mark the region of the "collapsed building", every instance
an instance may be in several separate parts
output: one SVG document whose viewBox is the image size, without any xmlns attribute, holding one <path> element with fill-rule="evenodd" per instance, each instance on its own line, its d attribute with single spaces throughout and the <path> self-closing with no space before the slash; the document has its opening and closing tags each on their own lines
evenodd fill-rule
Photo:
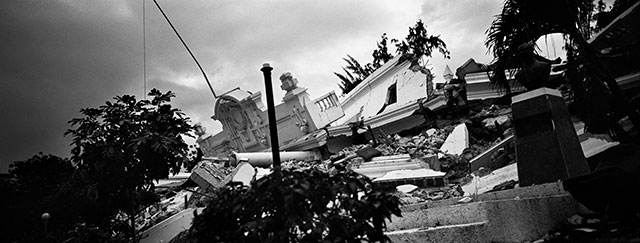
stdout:
<svg viewBox="0 0 640 243">
<path fill-rule="evenodd" d="M 340 98 L 331 92 L 312 100 L 307 92 L 290 73 L 280 76 L 281 88 L 286 92 L 282 103 L 275 107 L 283 165 L 309 163 L 342 164 L 348 168 L 371 178 L 380 185 L 397 191 L 403 205 L 403 218 L 394 217 L 387 227 L 389 238 L 400 241 L 441 242 L 519 242 L 539 239 L 570 217 L 613 206 L 627 209 L 637 207 L 628 203 L 620 189 L 639 184 L 633 173 L 640 174 L 638 163 L 625 154 L 630 150 L 606 136 L 590 134 L 584 131 L 584 124 L 571 118 L 566 106 L 572 100 L 565 91 L 543 88 L 529 91 L 520 85 L 512 85 L 510 97 L 496 90 L 490 80 L 491 67 L 469 59 L 453 72 L 447 65 L 443 77 L 446 83 L 434 85 L 430 71 L 411 62 L 409 58 L 398 56 L 383 65 L 347 95 Z M 230 181 L 249 182 L 270 172 L 259 167 L 269 167 L 271 160 L 267 116 L 260 93 L 253 93 L 236 88 L 220 96 L 215 103 L 213 119 L 223 123 L 223 131 L 212 136 L 199 127 L 197 141 L 204 155 L 204 161 L 194 168 L 190 178 L 203 190 L 223 186 Z M 638 39 L 637 25 L 633 25 L 640 9 L 637 3 L 589 41 L 602 53 L 617 52 L 620 45 L 615 42 L 632 43 Z M 628 96 L 636 96 L 640 87 L 638 66 L 623 55 L 613 55 L 603 61 L 613 67 L 616 80 Z M 598 170 L 609 156 L 625 162 L 621 170 Z M 562 79 L 564 64 L 553 64 L 548 79 Z M 590 223 L 585 219 L 583 223 L 576 223 L 580 228 Z"/>
<path fill-rule="evenodd" d="M 368 77 L 350 93 L 339 99 L 335 93 L 331 92 L 312 100 L 304 87 L 298 87 L 298 80 L 288 72 L 280 76 L 281 88 L 286 92 L 283 98 L 283 102 L 275 107 L 280 145 L 281 151 L 316 151 L 326 157 L 352 144 L 402 132 L 417 128 L 443 127 L 453 120 L 448 111 L 452 102 L 444 86 L 437 90 L 433 82 L 433 75 L 425 68 L 411 62 L 409 58 L 398 56 L 388 62 Z M 224 129 L 215 135 L 207 134 L 200 126 L 197 141 L 205 157 L 216 158 L 231 158 L 234 153 L 270 151 L 267 116 L 260 92 L 254 93 L 236 88 L 218 97 L 215 103 L 213 119 L 222 123 Z M 465 103 L 485 105 L 505 95 L 493 88 L 486 70 L 469 68 L 473 65 L 480 66 L 472 58 L 458 69 L 458 75 L 466 78 L 464 99 Z M 456 82 L 448 66 L 444 76 L 447 84 Z"/>
</svg>

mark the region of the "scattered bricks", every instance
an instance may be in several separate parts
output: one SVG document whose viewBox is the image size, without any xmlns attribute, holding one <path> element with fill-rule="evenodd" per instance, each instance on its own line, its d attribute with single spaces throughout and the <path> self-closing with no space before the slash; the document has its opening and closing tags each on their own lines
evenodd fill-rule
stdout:
<svg viewBox="0 0 640 243">
<path fill-rule="evenodd" d="M 511 127 L 511 119 L 510 115 L 500 115 L 502 116 L 487 118 L 483 120 L 482 121 L 483 127 L 489 130 L 494 131 L 501 129 L 505 129 Z"/>
<path fill-rule="evenodd" d="M 367 147 L 360 149 L 356 151 L 356 154 L 361 157 L 364 158 L 365 161 L 369 161 L 374 157 L 376 157 L 382 155 L 382 153 L 378 150 L 367 146 Z"/>
</svg>

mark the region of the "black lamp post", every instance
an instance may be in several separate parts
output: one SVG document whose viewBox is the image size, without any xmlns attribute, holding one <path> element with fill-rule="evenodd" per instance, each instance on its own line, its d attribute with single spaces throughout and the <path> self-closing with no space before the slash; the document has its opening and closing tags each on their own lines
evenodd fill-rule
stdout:
<svg viewBox="0 0 640 243">
<path fill-rule="evenodd" d="M 46 237 L 48 233 L 47 231 L 48 221 L 50 220 L 51 216 L 50 214 L 45 212 L 41 216 L 41 218 L 43 222 L 44 229 L 44 233 L 45 237 Z"/>
<path fill-rule="evenodd" d="M 280 176 L 281 164 L 279 150 L 279 143 L 278 138 L 277 123 L 274 104 L 273 95 L 271 72 L 274 69 L 266 62 L 261 69 L 263 73 L 265 82 L 265 87 L 267 103 L 270 134 L 271 147 L 273 160 L 273 166 L 275 175 L 279 177 Z"/>
</svg>

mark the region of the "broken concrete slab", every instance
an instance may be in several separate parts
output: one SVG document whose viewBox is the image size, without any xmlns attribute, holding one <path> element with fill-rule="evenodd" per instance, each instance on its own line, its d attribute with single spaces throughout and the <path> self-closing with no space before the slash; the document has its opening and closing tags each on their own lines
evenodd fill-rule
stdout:
<svg viewBox="0 0 640 243">
<path fill-rule="evenodd" d="M 498 169 L 493 171 L 489 174 L 481 177 L 473 175 L 473 179 L 469 182 L 461 186 L 465 196 L 479 194 L 487 192 L 491 190 L 496 186 L 506 181 L 513 180 L 518 181 L 518 166 L 514 163 Z"/>
<path fill-rule="evenodd" d="M 373 157 L 371 160 L 371 162 L 367 162 L 367 164 L 370 163 L 378 161 L 390 161 L 388 160 L 401 161 L 405 160 L 407 161 L 411 159 L 411 156 L 408 154 L 400 154 L 398 155 L 383 156 Z"/>
<path fill-rule="evenodd" d="M 579 213 L 589 212 L 578 203 L 563 189 L 559 183 L 550 183 L 542 185 L 538 185 L 472 196 L 473 200 L 467 203 L 456 204 L 462 198 L 453 198 L 435 203 L 406 207 L 402 208 L 403 217 L 392 216 L 391 222 L 387 223 L 388 235 L 394 242 L 441 242 L 445 239 L 451 239 L 451 242 L 522 242 L 538 239 L 549 231 L 565 221 L 567 217 Z"/>
<path fill-rule="evenodd" d="M 395 231 L 385 233 L 391 240 L 393 242 L 422 242 L 426 243 L 453 242 L 478 242 L 478 238 L 485 238 L 483 237 L 478 237 L 485 234 L 487 226 L 487 222 L 473 222 L 475 223 L 429 227 Z"/>
<path fill-rule="evenodd" d="M 477 170 L 481 167 L 483 167 L 492 169 L 496 169 L 500 167 L 504 166 L 500 161 L 496 160 L 497 156 L 501 153 L 506 152 L 507 148 L 513 144 L 515 140 L 515 136 L 511 135 L 502 140 L 498 143 L 492 146 L 486 150 L 469 161 L 470 165 L 470 170 L 473 171 Z"/>
<path fill-rule="evenodd" d="M 227 175 L 221 165 L 205 160 L 196 165 L 192 170 L 190 177 L 190 179 L 196 183 L 199 187 L 205 191 L 215 188 L 223 187 L 226 184 L 225 179 Z"/>
<path fill-rule="evenodd" d="M 580 137 L 584 137 L 580 144 L 585 157 L 585 158 L 589 158 L 610 148 L 619 145 L 620 143 L 612 140 L 609 136 L 605 135 L 597 135 L 586 133 Z"/>
<path fill-rule="evenodd" d="M 366 147 L 365 147 L 356 151 L 356 154 L 361 157 L 366 161 L 370 161 L 373 158 L 382 155 L 381 151 L 378 150 L 374 148 L 368 146 Z"/>
<path fill-rule="evenodd" d="M 396 190 L 404 193 L 408 193 L 418 188 L 417 186 L 409 184 L 405 184 L 396 187 Z"/>
<path fill-rule="evenodd" d="M 256 171 L 255 180 L 259 180 L 259 179 L 272 173 L 274 171 L 270 168 L 266 169 L 258 167 L 255 167 Z"/>
<path fill-rule="evenodd" d="M 502 115 L 500 116 L 487 118 L 483 120 L 482 121 L 483 127 L 490 130 L 494 131 L 500 128 L 504 129 L 511 126 L 511 119 L 510 115 Z"/>
<path fill-rule="evenodd" d="M 428 163 L 429 169 L 431 169 L 437 171 L 441 171 L 442 169 L 441 167 L 442 165 L 436 154 L 428 154 L 424 156 L 423 155 L 422 159 L 427 165 Z"/>
<path fill-rule="evenodd" d="M 458 155 L 462 154 L 463 150 L 469 147 L 469 135 L 467 127 L 465 123 L 463 123 L 456 126 L 446 139 L 440 148 L 441 153 Z M 441 154 L 438 155 L 441 157 Z"/>
<path fill-rule="evenodd" d="M 384 187 L 388 187 L 400 185 L 405 184 L 412 184 L 420 187 L 439 186 L 443 186 L 446 184 L 446 180 L 444 177 L 446 173 L 442 172 L 435 171 L 430 169 L 423 168 L 421 169 L 405 170 L 401 170 L 391 171 L 385 174 L 384 176 L 374 179 L 373 182 L 380 185 Z"/>
<path fill-rule="evenodd" d="M 427 177 L 440 177 L 445 175 L 447 173 L 435 171 L 430 169 L 421 168 L 423 169 L 405 170 L 401 170 L 391 171 L 385 174 L 385 175 L 374 180 L 374 182 L 379 181 L 402 179 L 424 178 Z"/>
<path fill-rule="evenodd" d="M 256 172 L 255 168 L 250 164 L 246 162 L 240 162 L 236 168 L 232 171 L 232 173 L 228 175 L 225 179 L 226 184 L 231 181 L 244 183 L 243 184 L 246 186 L 250 186 L 251 182 L 255 179 Z"/>
<path fill-rule="evenodd" d="M 375 165 L 370 166 L 365 163 L 361 164 L 360 167 L 352 168 L 352 170 L 358 173 L 366 176 L 373 179 L 381 177 L 391 171 L 403 170 L 418 169 L 424 168 L 422 163 L 417 162 L 413 161 L 409 161 L 407 162 L 392 162 L 383 164 Z"/>
<path fill-rule="evenodd" d="M 142 238 L 140 240 L 141 243 L 147 243 L 168 242 L 176 236 L 181 232 L 189 228 L 194 217 L 194 211 L 198 211 L 196 212 L 201 214 L 204 208 L 199 208 L 195 209 L 190 209 L 184 210 L 168 218 L 146 230 L 140 234 Z"/>
<path fill-rule="evenodd" d="M 250 152 L 244 153 L 232 152 L 231 157 L 231 164 L 236 165 L 243 161 L 249 163 L 253 166 L 260 167 L 269 167 L 273 163 L 272 152 Z M 320 160 L 321 156 L 317 153 L 309 151 L 280 151 L 280 157 L 281 161 L 297 160 L 298 161 L 315 161 Z"/>
</svg>

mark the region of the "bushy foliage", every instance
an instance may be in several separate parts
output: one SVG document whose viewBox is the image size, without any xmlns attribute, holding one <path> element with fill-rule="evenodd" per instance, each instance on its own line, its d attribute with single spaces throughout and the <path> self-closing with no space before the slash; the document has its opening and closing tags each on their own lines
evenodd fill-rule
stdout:
<svg viewBox="0 0 640 243">
<path fill-rule="evenodd" d="M 422 20 L 418 20 L 414 26 L 409 28 L 409 32 L 404 40 L 393 39 L 389 41 L 385 32 L 381 36 L 381 40 L 377 43 L 377 49 L 372 52 L 373 62 L 362 65 L 354 58 L 349 55 L 343 59 L 348 65 L 343 68 L 344 74 L 333 72 L 340 80 L 339 86 L 343 94 L 347 94 L 376 70 L 393 58 L 387 46 L 388 42 L 395 44 L 396 48 L 396 52 L 404 58 L 412 58 L 415 64 L 426 65 L 426 61 L 422 59 L 431 57 L 434 50 L 438 50 L 446 58 L 450 58 L 450 53 L 446 47 L 446 43 L 438 36 L 429 35 Z"/>
<path fill-rule="evenodd" d="M 604 2 L 598 1 L 597 8 L 593 0 L 540 0 L 536 1 L 506 0 L 501 13 L 496 16 L 487 32 L 485 44 L 491 51 L 494 57 L 491 79 L 497 87 L 509 93 L 512 85 L 504 72 L 516 74 L 516 79 L 520 84 L 531 83 L 527 88 L 552 87 L 557 86 L 547 82 L 551 63 L 536 53 L 533 45 L 539 38 L 548 34 L 559 33 L 564 35 L 567 54 L 567 62 L 565 74 L 575 100 L 572 105 L 585 123 L 585 130 L 594 133 L 609 133 L 612 138 L 619 138 L 624 133 L 617 122 L 621 117 L 628 116 L 636 127 L 640 124 L 640 114 L 633 108 L 619 85 L 616 81 L 611 69 L 605 64 L 605 60 L 617 60 L 613 63 L 620 63 L 635 60 L 634 47 L 621 43 L 614 44 L 616 51 L 609 54 L 601 53 L 588 41 L 594 33 L 594 27 L 598 27 L 593 21 L 596 13 L 601 13 L 605 8 Z M 618 14 L 638 1 L 620 1 L 616 0 L 612 12 Z M 619 10 L 614 11 L 616 4 Z"/>
<path fill-rule="evenodd" d="M 70 188 L 79 188 L 79 192 L 83 197 L 91 199 L 88 208 L 98 208 L 86 219 L 91 223 L 102 226 L 113 226 L 112 220 L 117 212 L 126 212 L 132 221 L 138 210 L 158 200 L 153 193 L 153 181 L 169 177 L 169 172 L 178 173 L 181 166 L 187 159 L 188 147 L 181 135 L 190 135 L 192 128 L 187 117 L 179 110 L 170 105 L 171 98 L 175 96 L 173 92 L 162 93 L 154 88 L 149 94 L 153 100 L 138 100 L 133 96 L 127 95 L 114 97 L 115 102 L 108 102 L 97 108 L 87 108 L 81 110 L 83 117 L 72 119 L 69 124 L 73 127 L 64 133 L 72 136 L 72 160 L 79 168 L 74 183 Z"/>
<path fill-rule="evenodd" d="M 427 64 L 420 60 L 424 57 L 431 57 L 433 50 L 438 50 L 446 58 L 450 58 L 450 53 L 446 47 L 446 43 L 438 36 L 429 35 L 422 20 L 418 20 L 414 26 L 409 28 L 409 34 L 405 38 L 405 40 L 399 41 L 395 39 L 391 41 L 395 44 L 397 53 L 401 55 L 411 54 L 423 65 Z"/>
<path fill-rule="evenodd" d="M 202 214 L 196 216 L 189 231 L 188 241 L 193 242 L 361 242 L 365 241 L 372 242 L 385 241 L 389 239 L 382 233 L 386 227 L 385 220 L 390 219 L 392 214 L 400 217 L 399 199 L 392 195 L 379 191 L 370 179 L 351 171 L 335 171 L 328 173 L 312 166 L 301 170 L 283 169 L 281 177 L 272 174 L 253 182 L 250 188 L 239 184 L 230 184 L 218 190 L 209 204 Z"/>
<path fill-rule="evenodd" d="M 72 223 L 73 217 L 72 211 L 65 207 L 68 203 L 64 198 L 59 198 L 57 194 L 60 188 L 71 178 L 74 168 L 69 160 L 52 155 L 45 155 L 41 153 L 23 161 L 17 161 L 9 166 L 10 180 L 0 186 L 0 209 L 0 216 L 3 220 L 0 242 L 10 242 L 14 241 L 27 242 L 42 242 L 45 238 L 44 226 L 41 217 L 42 213 L 48 213 L 52 216 L 49 225 L 49 232 L 55 234 L 58 230 Z"/>
</svg>

